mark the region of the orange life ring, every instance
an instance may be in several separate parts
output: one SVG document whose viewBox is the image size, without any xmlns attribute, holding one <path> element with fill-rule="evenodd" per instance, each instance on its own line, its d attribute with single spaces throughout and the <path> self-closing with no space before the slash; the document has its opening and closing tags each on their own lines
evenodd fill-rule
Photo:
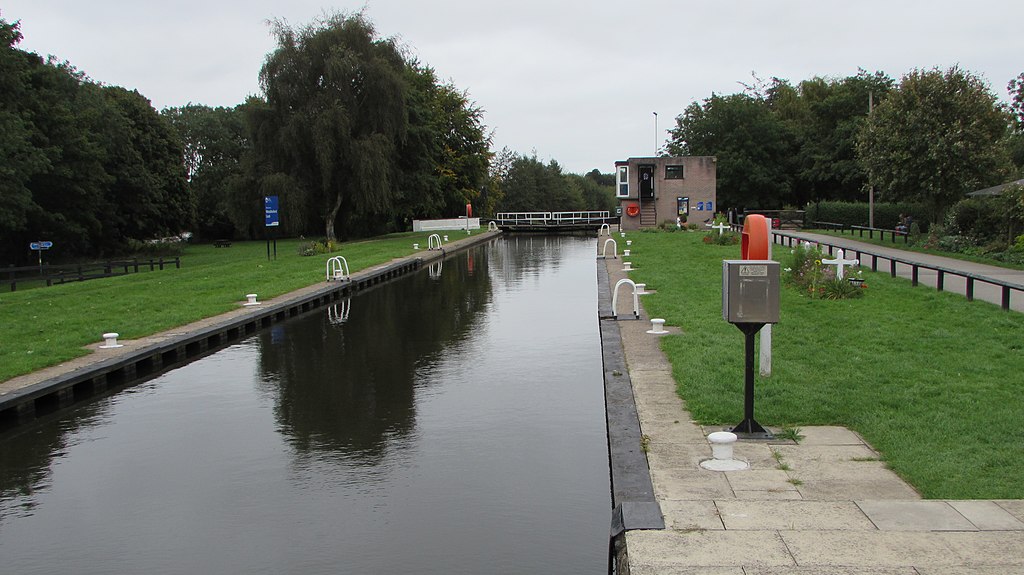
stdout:
<svg viewBox="0 0 1024 575">
<path fill-rule="evenodd" d="M 768 260 L 769 235 L 769 231 L 767 219 L 763 215 L 757 214 L 750 214 L 745 217 L 743 231 L 742 230 L 741 258 L 745 260 Z"/>
<path fill-rule="evenodd" d="M 626 214 L 631 217 L 636 217 L 640 212 L 639 206 L 635 204 L 631 204 L 626 207 Z"/>
</svg>

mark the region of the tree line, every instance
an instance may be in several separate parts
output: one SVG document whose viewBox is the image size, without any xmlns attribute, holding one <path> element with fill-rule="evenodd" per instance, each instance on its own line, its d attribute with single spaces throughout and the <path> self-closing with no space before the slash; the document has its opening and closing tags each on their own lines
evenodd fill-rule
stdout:
<svg viewBox="0 0 1024 575">
<path fill-rule="evenodd" d="M 180 231 L 179 222 L 190 223 L 197 213 L 180 158 L 180 145 L 175 131 L 139 92 L 94 83 L 69 63 L 17 50 L 22 37 L 17 21 L 12 24 L 0 19 L 0 201 L 0 253 L 4 261 L 25 262 L 30 241 L 53 241 L 55 248 L 70 254 L 101 254 L 118 252 L 129 238 L 157 237 Z"/>
<path fill-rule="evenodd" d="M 965 193 L 1020 177 L 1024 171 L 1024 73 L 1008 84 L 1012 105 L 1004 106 L 979 76 L 955 66 L 947 70 L 913 70 L 897 82 L 881 72 L 860 71 L 857 75 L 838 79 L 816 77 L 793 84 L 783 79 L 755 80 L 733 95 L 713 95 L 690 105 L 677 118 L 665 148 L 670 155 L 717 155 L 719 205 L 741 209 L 797 207 L 826 200 L 865 202 L 872 187 L 879 201 L 914 202 L 929 206 L 926 216 L 937 222 Z"/>
<path fill-rule="evenodd" d="M 279 197 L 280 236 L 308 235 L 330 239 L 360 237 L 410 229 L 412 219 L 460 216 L 471 203 L 477 215 L 503 210 L 564 210 L 611 209 L 614 203 L 610 174 L 566 175 L 556 161 L 491 149 L 492 134 L 483 123 L 484 110 L 391 38 L 382 38 L 362 13 L 328 15 L 300 28 L 273 21 L 271 28 L 277 44 L 259 72 L 261 94 L 230 108 L 191 104 L 156 111 L 140 93 L 98 83 L 68 63 L 22 51 L 20 25 L 0 19 L 0 158 L 0 193 L 0 259 L 21 264 L 29 260 L 28 242 L 49 239 L 62 257 L 116 255 L 139 249 L 149 240 L 190 232 L 199 240 L 264 237 L 263 197 Z"/>
</svg>

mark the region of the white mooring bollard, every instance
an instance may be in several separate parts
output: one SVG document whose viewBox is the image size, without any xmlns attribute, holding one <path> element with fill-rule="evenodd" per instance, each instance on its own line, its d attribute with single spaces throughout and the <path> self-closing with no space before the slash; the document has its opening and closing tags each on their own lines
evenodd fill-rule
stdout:
<svg viewBox="0 0 1024 575">
<path fill-rule="evenodd" d="M 419 244 L 418 243 L 414 243 L 413 245 L 413 249 L 416 250 L 420 249 L 419 248 Z"/>
<path fill-rule="evenodd" d="M 623 238 L 627 237 L 626 236 L 626 233 L 624 232 L 620 232 L 620 236 Z"/>
<path fill-rule="evenodd" d="M 659 335 L 670 333 L 663 328 L 666 320 L 661 318 L 651 318 L 652 328 L 645 333 Z"/>
<path fill-rule="evenodd" d="M 646 295 L 647 292 L 645 291 L 646 285 L 645 283 L 636 283 L 636 291 L 637 295 Z"/>
<path fill-rule="evenodd" d="M 102 349 L 106 349 L 119 348 L 124 346 L 116 341 L 119 336 L 119 333 L 111 332 L 109 333 L 105 333 L 101 336 L 104 338 L 104 344 L 98 347 Z"/>
<path fill-rule="evenodd" d="M 702 468 L 714 471 L 735 471 L 747 469 L 748 465 L 746 462 L 734 459 L 734 445 L 737 440 L 737 435 L 731 432 L 714 432 L 708 435 L 708 439 L 711 444 L 713 459 L 703 461 L 699 464 Z"/>
<path fill-rule="evenodd" d="M 257 294 L 246 294 L 247 302 L 242 305 L 246 306 L 253 306 L 262 304 L 257 299 Z"/>
<path fill-rule="evenodd" d="M 623 271 L 632 271 L 631 262 L 627 261 L 623 261 L 624 266 Z"/>
<path fill-rule="evenodd" d="M 623 255 L 626 257 L 630 256 L 631 250 L 629 249 L 624 249 Z"/>
<path fill-rule="evenodd" d="M 445 242 L 449 242 L 448 235 L 444 235 L 443 237 L 443 241 Z"/>
<path fill-rule="evenodd" d="M 626 243 L 627 246 L 631 246 L 632 242 L 632 240 L 627 240 Z"/>
</svg>

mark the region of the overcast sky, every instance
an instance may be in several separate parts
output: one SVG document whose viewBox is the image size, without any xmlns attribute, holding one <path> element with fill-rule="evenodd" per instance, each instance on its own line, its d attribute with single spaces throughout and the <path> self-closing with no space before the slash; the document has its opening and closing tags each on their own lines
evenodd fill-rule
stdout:
<svg viewBox="0 0 1024 575">
<path fill-rule="evenodd" d="M 1024 70 L 1024 3 L 1019 0 L 899 1 L 766 0 L 746 1 L 635 0 L 631 2 L 539 0 L 514 0 L 495 3 L 484 0 L 370 0 L 364 5 L 381 36 L 396 36 L 416 56 L 463 90 L 486 112 L 485 122 L 494 132 L 495 150 L 505 146 L 515 151 L 558 161 L 567 172 L 612 171 L 615 159 L 652 155 L 686 105 L 711 95 L 739 92 L 755 71 L 760 78 L 783 77 L 795 83 L 814 76 L 846 77 L 862 69 L 885 72 L 897 80 L 910 69 L 959 66 L 985 77 L 996 95 L 1006 101 L 1006 83 Z M 281 19 L 298 26 L 309 22 L 326 11 L 354 11 L 364 6 L 362 2 L 235 0 L 3 0 L 0 19 L 21 21 L 25 50 L 66 59 L 97 81 L 139 90 L 158 109 L 192 103 L 230 107 L 259 92 L 258 73 L 267 53 L 275 48 L 266 20 Z"/>
</svg>

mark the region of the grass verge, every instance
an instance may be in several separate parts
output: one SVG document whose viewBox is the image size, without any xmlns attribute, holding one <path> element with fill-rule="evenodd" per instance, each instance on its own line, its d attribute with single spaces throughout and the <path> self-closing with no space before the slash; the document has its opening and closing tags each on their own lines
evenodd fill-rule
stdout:
<svg viewBox="0 0 1024 575">
<path fill-rule="evenodd" d="M 883 454 L 889 466 L 929 498 L 1024 498 L 1024 460 L 1020 456 L 1024 430 L 1019 424 L 1024 384 L 1020 372 L 1024 342 L 1024 315 L 1000 310 L 997 306 L 924 287 L 913 288 L 908 281 L 865 270 L 868 288 L 865 298 L 835 301 L 811 299 L 787 287 L 781 291 L 781 321 L 773 330 L 773 369 L 770 378 L 758 377 L 756 385 L 756 417 L 762 424 L 775 426 L 842 425 L 858 431 Z M 645 297 L 643 304 L 652 317 L 665 317 L 668 324 L 682 327 L 683 334 L 663 337 L 661 344 L 672 363 L 679 391 L 695 419 L 710 426 L 737 423 L 743 416 L 743 335 L 721 318 L 721 260 L 740 258 L 739 246 L 703 245 L 701 233 L 653 233 L 635 233 L 631 259 L 638 270 L 630 276 L 658 291 Z M 775 257 L 786 267 L 790 249 L 775 246 Z"/>
<path fill-rule="evenodd" d="M 90 353 L 82 346 L 100 341 L 102 332 L 117 331 L 123 340 L 139 338 L 236 309 L 247 293 L 257 293 L 262 301 L 324 281 L 326 260 L 333 255 L 345 256 L 352 273 L 414 253 L 413 242 L 426 248 L 428 233 L 404 233 L 364 241 L 344 243 L 332 254 L 303 257 L 297 254 L 302 240 L 277 240 L 277 260 L 268 261 L 265 242 L 236 242 L 229 248 L 216 249 L 211 245 L 188 245 L 182 258 L 182 267 L 21 291 L 0 293 L 0 381 Z M 457 231 L 453 239 L 463 237 Z"/>
</svg>

